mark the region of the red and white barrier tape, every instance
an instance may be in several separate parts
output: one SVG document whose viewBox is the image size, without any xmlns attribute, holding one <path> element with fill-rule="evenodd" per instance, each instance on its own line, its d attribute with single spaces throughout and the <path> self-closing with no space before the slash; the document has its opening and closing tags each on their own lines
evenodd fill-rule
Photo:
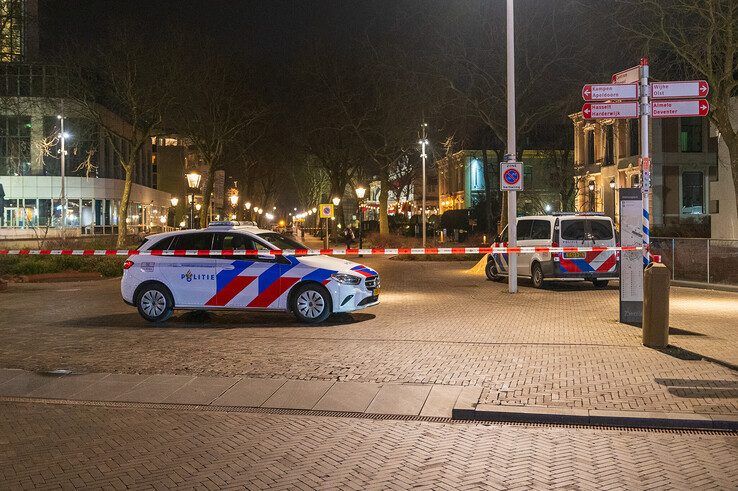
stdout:
<svg viewBox="0 0 738 491">
<path fill-rule="evenodd" d="M 636 246 L 620 247 L 534 247 L 460 247 L 438 248 L 397 248 L 297 249 L 272 250 L 267 254 L 276 255 L 302 256 L 321 255 L 411 255 L 476 254 L 555 253 L 622 251 L 633 251 L 643 249 Z M 56 250 L 43 250 L 22 249 L 18 250 L 0 250 L 0 255 L 43 255 L 102 256 L 222 256 L 226 257 L 237 256 L 257 256 L 266 252 L 257 250 L 129 250 L 117 250 L 113 249 L 103 250 L 70 249 Z"/>
</svg>

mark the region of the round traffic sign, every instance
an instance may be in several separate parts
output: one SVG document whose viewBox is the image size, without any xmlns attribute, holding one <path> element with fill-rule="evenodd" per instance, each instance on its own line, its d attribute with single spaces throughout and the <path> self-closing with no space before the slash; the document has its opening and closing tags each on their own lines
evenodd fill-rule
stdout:
<svg viewBox="0 0 738 491">
<path fill-rule="evenodd" d="M 510 185 L 516 185 L 520 180 L 520 174 L 517 169 L 511 168 L 506 170 L 503 174 L 503 178 L 506 183 Z"/>
<path fill-rule="evenodd" d="M 329 206 L 324 206 L 322 212 L 323 215 L 330 215 L 331 213 L 331 207 Z"/>
</svg>

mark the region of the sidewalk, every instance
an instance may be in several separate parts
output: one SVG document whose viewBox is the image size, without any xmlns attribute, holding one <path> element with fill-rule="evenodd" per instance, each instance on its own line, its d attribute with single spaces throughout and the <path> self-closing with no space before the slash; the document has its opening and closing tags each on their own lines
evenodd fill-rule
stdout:
<svg viewBox="0 0 738 491">
<path fill-rule="evenodd" d="M 119 403 L 179 404 L 223 408 L 257 408 L 303 410 L 385 416 L 406 416 L 468 420 L 597 425 L 604 426 L 738 430 L 738 415 L 723 414 L 661 413 L 634 411 L 610 411 L 532 406 L 501 406 L 480 403 L 483 387 L 422 384 L 386 384 L 362 382 L 338 382 L 323 380 L 294 380 L 278 378 L 210 377 L 179 375 L 146 375 L 95 373 L 85 374 L 42 374 L 15 369 L 0 369 L 0 400 L 10 398 L 45 399 L 63 401 L 91 401 Z"/>
</svg>

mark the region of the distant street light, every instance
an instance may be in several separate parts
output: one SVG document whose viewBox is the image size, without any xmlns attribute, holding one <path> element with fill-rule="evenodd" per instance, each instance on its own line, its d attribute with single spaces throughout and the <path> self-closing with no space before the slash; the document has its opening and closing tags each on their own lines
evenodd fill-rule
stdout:
<svg viewBox="0 0 738 491">
<path fill-rule="evenodd" d="M 194 171 L 193 172 L 187 173 L 185 177 L 188 183 L 189 191 L 190 213 L 190 229 L 194 228 L 194 200 L 196 192 L 198 191 L 201 178 L 200 174 Z"/>
<path fill-rule="evenodd" d="M 176 197 L 172 197 L 170 200 L 171 205 L 172 207 L 176 207 L 179 201 L 180 200 Z"/>
<path fill-rule="evenodd" d="M 317 208 L 315 207 L 314 207 L 310 210 L 314 213 L 318 212 L 317 211 Z"/>
<path fill-rule="evenodd" d="M 550 204 L 546 204 L 544 207 L 545 212 L 548 213 L 550 212 L 552 208 Z"/>
<path fill-rule="evenodd" d="M 339 205 L 341 200 L 340 197 L 334 197 L 333 199 L 332 197 L 332 203 L 335 205 L 333 206 L 337 206 Z"/>
<path fill-rule="evenodd" d="M 358 204 L 359 224 L 359 249 L 361 249 L 363 244 L 363 217 L 362 202 L 365 196 L 366 192 L 366 188 L 360 185 L 355 188 L 355 192 L 357 197 Z"/>
<path fill-rule="evenodd" d="M 239 197 L 237 194 L 234 194 L 229 197 L 232 206 L 235 207 L 236 207 L 237 203 L 238 203 Z"/>
</svg>

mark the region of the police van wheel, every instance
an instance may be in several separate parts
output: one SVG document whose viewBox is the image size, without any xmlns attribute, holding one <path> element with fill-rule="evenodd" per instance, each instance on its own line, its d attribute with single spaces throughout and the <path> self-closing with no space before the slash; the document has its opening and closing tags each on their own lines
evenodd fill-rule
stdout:
<svg viewBox="0 0 738 491">
<path fill-rule="evenodd" d="M 540 264 L 536 263 L 532 266 L 531 273 L 531 279 L 534 287 L 539 289 L 543 287 L 544 277 L 542 269 Z"/>
<path fill-rule="evenodd" d="M 298 287 L 291 297 L 291 303 L 290 307 L 294 315 L 300 322 L 309 323 L 319 323 L 324 321 L 331 315 L 332 311 L 331 297 L 329 292 L 321 285 L 309 283 Z"/>
<path fill-rule="evenodd" d="M 487 277 L 490 281 L 499 281 L 503 278 L 497 273 L 497 269 L 495 265 L 494 261 L 488 261 L 485 267 L 485 273 Z"/>
<path fill-rule="evenodd" d="M 141 316 L 149 322 L 163 322 L 170 318 L 173 313 L 174 303 L 170 292 L 162 285 L 153 283 L 142 287 L 136 296 L 136 305 Z"/>
<path fill-rule="evenodd" d="M 592 282 L 594 287 L 597 288 L 604 288 L 608 285 L 609 281 L 607 280 L 593 279 Z"/>
</svg>

